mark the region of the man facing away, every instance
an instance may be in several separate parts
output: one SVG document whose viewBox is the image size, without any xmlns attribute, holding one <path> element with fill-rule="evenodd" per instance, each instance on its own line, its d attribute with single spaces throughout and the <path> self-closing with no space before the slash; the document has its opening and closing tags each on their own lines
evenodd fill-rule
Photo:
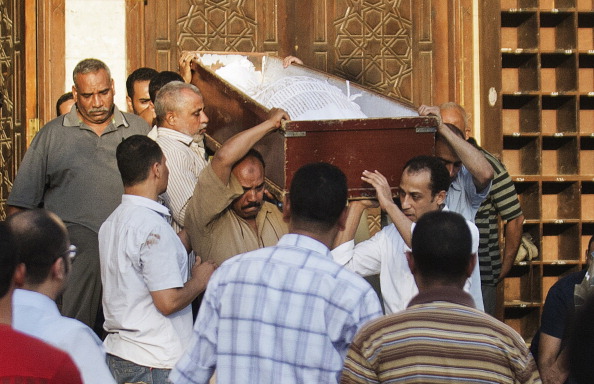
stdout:
<svg viewBox="0 0 594 384">
<path fill-rule="evenodd" d="M 68 353 L 78 368 L 85 383 L 109 384 L 115 382 L 105 362 L 105 354 L 101 341 L 89 327 L 77 320 L 61 316 L 55 302 L 56 298 L 63 292 L 71 269 L 71 259 L 76 253 L 76 247 L 70 244 L 66 228 L 58 216 L 44 209 L 35 209 L 22 212 L 10 217 L 8 221 L 11 231 L 15 237 L 16 248 L 19 259 L 25 265 L 26 271 L 24 284 L 21 289 L 16 289 L 13 298 L 13 327 L 17 330 L 42 340 Z"/>
<path fill-rule="evenodd" d="M 476 146 L 492 167 L 494 174 L 491 187 L 486 199 L 482 202 L 475 216 L 475 223 L 479 231 L 480 238 L 478 255 L 483 297 L 486 312 L 494 316 L 496 311 L 497 286 L 511 269 L 521 242 L 524 218 L 514 184 L 505 167 L 497 158 L 484 149 Z M 462 132 L 469 132 L 468 123 L 468 117 L 463 107 L 453 102 L 440 105 L 441 115 L 444 122 L 453 124 Z M 499 216 L 505 222 L 503 254 L 500 252 L 499 235 Z"/>
<path fill-rule="evenodd" d="M 456 127 L 448 123 L 441 122 L 438 126 L 435 147 L 435 154 L 444 164 L 449 171 L 451 182 L 445 202 L 452 211 L 462 214 L 469 221 L 474 221 L 477 210 L 488 195 L 493 177 L 493 169 L 479 150 L 465 140 L 464 134 Z M 422 105 L 419 109 L 419 115 L 433 115 L 441 117 L 440 107 Z"/>
<path fill-rule="evenodd" d="M 190 304 L 205 288 L 207 282 L 215 267 L 212 263 L 201 263 L 198 259 L 188 280 L 188 257 L 186 249 L 168 222 L 170 215 L 168 210 L 157 202 L 158 195 L 166 191 L 168 179 L 166 159 L 157 143 L 145 136 L 136 135 L 125 140 L 118 146 L 116 155 L 125 193 L 122 197 L 122 202 L 107 219 L 99 231 L 99 243 L 101 262 L 101 277 L 104 287 L 103 304 L 105 316 L 105 330 L 109 333 L 104 342 L 109 367 L 118 383 L 134 382 L 165 383 L 169 372 L 186 348 L 192 333 L 192 316 Z"/>
<path fill-rule="evenodd" d="M 218 264 L 235 255 L 275 244 L 287 231 L 286 223 L 283 222 L 282 214 L 276 206 L 264 201 L 265 185 L 265 168 L 264 161 L 260 153 L 250 149 L 264 136 L 280 127 L 282 119 L 289 119 L 287 113 L 281 109 L 272 108 L 268 119 L 256 126 L 238 133 L 226 141 L 216 152 L 211 162 L 201 173 L 186 211 L 185 220 L 185 228 L 190 239 L 193 251 L 205 260 L 213 260 Z"/>
<path fill-rule="evenodd" d="M 66 353 L 39 340 L 16 331 L 12 329 L 12 298 L 15 287 L 23 284 L 25 279 L 25 264 L 19 263 L 13 237 L 10 232 L 8 226 L 5 222 L 0 222 L 0 350 L 2 354 L 0 361 L 0 383 L 61 384 L 82 384 L 80 374 L 71 359 Z"/>
<path fill-rule="evenodd" d="M 169 378 L 175 383 L 207 383 L 216 367 L 218 383 L 336 383 L 347 348 L 357 330 L 366 322 L 381 315 L 380 303 L 373 289 L 360 277 L 333 262 L 329 249 L 345 221 L 347 189 L 345 175 L 337 168 L 325 163 L 315 163 L 300 168 L 294 175 L 284 208 L 284 217 L 289 223 L 289 234 L 284 235 L 275 246 L 249 252 L 230 259 L 217 269 L 208 285 L 196 323 L 191 344 Z"/>
<path fill-rule="evenodd" d="M 471 247 L 472 241 L 467 222 L 459 215 L 452 212 L 435 211 L 426 214 L 419 219 L 412 237 L 412 252 L 407 252 L 407 260 L 419 290 L 405 311 L 385 316 L 369 323 L 358 333 L 348 352 L 340 383 L 381 383 L 386 382 L 438 384 L 446 382 L 491 383 L 495 384 L 512 383 L 541 383 L 535 363 L 522 338 L 511 328 L 474 307 L 472 299 L 462 288 L 473 270 L 476 259 Z"/>
<path fill-rule="evenodd" d="M 118 204 L 123 189 L 117 168 L 115 156 L 116 147 L 124 138 L 137 134 L 146 134 L 150 128 L 142 119 L 134 115 L 120 112 L 114 104 L 114 86 L 109 69 L 103 62 L 95 59 L 86 59 L 77 64 L 73 72 L 74 85 L 72 91 L 77 105 L 69 113 L 47 123 L 34 138 L 24 157 L 15 179 L 8 201 L 9 213 L 41 206 L 57 214 L 65 222 L 71 242 L 78 247 L 78 256 L 73 264 L 69 283 L 63 295 L 62 314 L 75 318 L 101 332 L 102 321 L 97 314 L 101 304 L 101 288 L 97 234 L 101 225 Z"/>
<path fill-rule="evenodd" d="M 172 224 L 177 233 L 184 228 L 185 214 L 189 200 L 192 196 L 199 174 L 207 165 L 206 155 L 204 145 L 204 135 L 208 121 L 208 118 L 204 112 L 204 103 L 203 98 L 198 88 L 191 84 L 176 81 L 165 84 L 157 93 L 155 104 L 155 111 L 157 118 L 157 136 L 156 141 L 161 148 L 166 158 L 169 171 L 169 181 L 166 193 L 161 196 L 171 211 L 173 220 Z"/>
<path fill-rule="evenodd" d="M 372 203 L 368 200 L 354 201 L 350 203 L 348 219 L 345 231 L 340 233 L 335 244 L 339 245 L 332 251 L 334 261 L 363 276 L 380 274 L 380 285 L 386 313 L 393 313 L 403 310 L 418 290 L 406 260 L 405 253 L 410 248 L 411 234 L 416 222 L 426 213 L 441 210 L 449 210 L 444 203 L 450 182 L 447 169 L 438 158 L 430 156 L 418 156 L 408 161 L 404 167 L 399 187 L 400 208 L 393 202 L 391 189 L 385 177 L 377 171 L 373 172 L 364 171 L 361 179 L 373 185 L 376 190 L 380 206 L 388 215 L 393 222 L 368 240 L 358 243 L 355 247 L 353 239 L 362 211 Z M 479 309 L 483 310 L 479 267 L 474 263 L 475 267 L 465 287 L 472 297 Z M 472 249 L 475 255 L 478 248 L 478 230 L 472 222 L 466 221 L 472 233 Z"/>
</svg>

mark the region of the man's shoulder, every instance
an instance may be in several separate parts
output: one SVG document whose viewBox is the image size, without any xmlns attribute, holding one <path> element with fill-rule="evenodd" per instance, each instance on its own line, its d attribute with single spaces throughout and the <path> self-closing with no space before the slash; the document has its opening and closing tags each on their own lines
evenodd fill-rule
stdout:
<svg viewBox="0 0 594 384">
<path fill-rule="evenodd" d="M 123 118 L 128 125 L 129 126 L 125 127 L 125 128 L 135 132 L 134 134 L 138 134 L 147 135 L 151 129 L 151 128 L 147 122 L 137 115 L 126 112 L 123 112 L 118 110 L 118 111 L 113 113 L 120 113 Z"/>
</svg>

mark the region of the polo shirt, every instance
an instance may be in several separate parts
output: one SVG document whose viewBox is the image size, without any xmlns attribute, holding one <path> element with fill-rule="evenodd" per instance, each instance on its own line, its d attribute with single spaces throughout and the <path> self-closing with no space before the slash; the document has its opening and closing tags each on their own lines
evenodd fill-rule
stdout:
<svg viewBox="0 0 594 384">
<path fill-rule="evenodd" d="M 188 202 L 194 191 L 200 172 L 206 167 L 207 163 L 204 147 L 194 141 L 193 137 L 187 135 L 169 128 L 159 127 L 156 140 L 165 155 L 167 166 L 169 170 L 169 179 L 166 193 L 161 195 L 166 205 L 170 208 L 173 219 L 172 225 L 177 232 L 184 228 L 185 214 Z"/>
<path fill-rule="evenodd" d="M 116 383 L 105 362 L 105 354 L 102 343 L 97 336 L 89 327 L 77 320 L 61 316 L 56 304 L 50 297 L 38 292 L 16 288 L 13 295 L 13 327 L 17 330 L 44 341 L 69 354 L 77 367 L 86 384 L 103 384 Z"/>
<path fill-rule="evenodd" d="M 335 263 L 327 247 L 311 237 L 295 234 L 287 234 L 273 247 L 264 248 L 234 257 L 222 264 L 211 277 L 197 318 L 190 346 L 168 378 L 175 383 L 207 383 L 215 367 L 217 372 L 217 382 L 238 384 L 267 383 L 336 383 L 347 348 L 357 331 L 364 323 L 381 315 L 381 307 L 377 296 L 369 284 L 360 277 Z"/>
<path fill-rule="evenodd" d="M 344 243 L 332 250 L 334 261 L 363 276 L 379 274 L 381 290 L 386 313 L 393 313 L 404 310 L 410 301 L 419 291 L 407 261 L 405 252 L 410 250 L 394 224 L 390 224 L 370 238 L 355 245 L 353 240 Z M 471 276 L 467 281 L 465 288 L 472 296 L 477 307 L 482 310 L 484 309 L 478 264 L 477 262 Z M 476 254 L 478 247 L 478 230 L 472 222 L 467 221 L 472 237 L 472 251 Z M 417 223 L 411 223 L 412 231 Z M 448 206 L 443 208 L 444 212 L 448 210 Z"/>
<path fill-rule="evenodd" d="M 475 223 L 479 231 L 480 238 L 479 245 L 479 260 L 482 284 L 495 285 L 498 281 L 502 263 L 501 259 L 499 241 L 499 224 L 498 220 L 499 216 L 506 222 L 514 219 L 522 215 L 522 211 L 516 191 L 515 187 L 504 165 L 491 154 L 483 149 L 481 151 L 494 170 L 494 176 L 491 189 L 486 199 L 484 200 L 475 216 Z"/>
<path fill-rule="evenodd" d="M 204 260 L 211 260 L 219 264 L 233 256 L 260 248 L 275 245 L 282 236 L 288 232 L 287 224 L 283 221 L 282 212 L 273 204 L 264 201 L 256 218 L 257 228 L 257 234 L 247 222 L 233 211 L 230 206 L 233 201 L 244 193 L 242 186 L 232 173 L 229 185 L 225 185 L 217 176 L 209 163 L 200 175 L 192 197 L 186 211 L 186 224 L 185 228 L 189 236 L 194 252 Z"/>
<path fill-rule="evenodd" d="M 416 296 L 405 311 L 380 318 L 369 323 L 358 333 L 347 354 L 340 383 L 371 383 L 386 382 L 435 384 L 448 382 L 497 384 L 510 383 L 540 383 L 540 377 L 534 361 L 522 338 L 510 327 L 487 314 L 474 308 L 472 298 L 460 289 L 449 287 L 440 287 L 430 289 Z"/>
<path fill-rule="evenodd" d="M 167 289 L 183 287 L 188 275 L 188 262 L 187 253 L 181 241 L 166 219 L 170 217 L 167 208 L 153 200 L 135 195 L 123 195 L 121 203 L 100 228 L 99 235 L 99 246 L 101 266 L 101 278 L 103 285 L 103 306 L 105 318 L 104 328 L 108 333 L 104 343 L 106 352 L 139 365 L 155 368 L 171 369 L 187 346 L 192 330 L 192 315 L 190 306 L 170 315 L 165 316 L 159 312 L 152 299 L 151 292 Z"/>
<path fill-rule="evenodd" d="M 0 383 L 15 384 L 19 383 L 36 384 L 83 384 L 80 375 L 75 365 L 66 353 L 39 340 L 14 330 L 8 325 L 0 323 L 0 350 L 2 354 L 0 361 Z"/>
<path fill-rule="evenodd" d="M 474 222 L 476 214 L 482 202 L 487 198 L 491 185 L 491 183 L 481 191 L 476 191 L 472 175 L 464 165 L 463 165 L 451 184 L 447 192 L 445 203 L 450 209 L 452 211 L 462 215 L 468 221 Z"/>
<path fill-rule="evenodd" d="M 117 145 L 130 136 L 138 134 L 146 135 L 150 128 L 146 122 L 136 115 L 120 112 L 114 105 L 113 118 L 100 137 L 80 119 L 74 106 L 69 113 L 52 120 L 45 125 L 34 138 L 19 167 L 7 204 L 29 209 L 41 206 L 55 213 L 68 225 L 70 223 L 82 225 L 96 232 L 107 217 L 116 207 L 123 192 L 123 187 L 115 156 Z"/>
</svg>

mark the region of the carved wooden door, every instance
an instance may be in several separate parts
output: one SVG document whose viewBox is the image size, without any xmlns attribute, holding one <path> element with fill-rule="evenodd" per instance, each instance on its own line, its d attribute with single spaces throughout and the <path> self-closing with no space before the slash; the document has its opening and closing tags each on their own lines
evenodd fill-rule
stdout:
<svg viewBox="0 0 594 384">
<path fill-rule="evenodd" d="M 177 57 L 182 50 L 232 51 L 245 52 L 268 52 L 283 56 L 291 54 L 301 58 L 309 65 L 357 82 L 405 102 L 416 104 L 433 102 L 436 93 L 434 69 L 437 57 L 433 51 L 437 24 L 440 19 L 433 16 L 442 3 L 429 0 L 208 0 L 201 1 L 182 0 L 149 0 L 128 2 L 128 56 L 131 70 L 144 65 L 161 70 L 169 69 L 177 70 Z M 447 71 L 447 55 L 442 55 L 444 64 L 440 67 Z"/>
<path fill-rule="evenodd" d="M 11 188 L 25 145 L 25 125 L 24 39 L 24 17 L 25 3 L 20 0 L 0 0 L 0 17 L 2 21 L 0 25 L 0 91 L 2 102 L 0 110 L 0 220 L 4 220 L 6 216 L 5 203 Z"/>
</svg>

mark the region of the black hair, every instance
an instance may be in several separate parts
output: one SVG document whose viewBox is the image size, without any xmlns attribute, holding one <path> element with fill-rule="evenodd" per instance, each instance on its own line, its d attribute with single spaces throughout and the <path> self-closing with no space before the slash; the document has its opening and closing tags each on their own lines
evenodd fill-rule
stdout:
<svg viewBox="0 0 594 384">
<path fill-rule="evenodd" d="M 245 155 L 233 164 L 232 169 L 234 169 L 237 165 L 243 161 L 248 158 L 254 158 L 259 161 L 262 165 L 263 169 L 265 169 L 265 162 L 263 157 L 261 153 L 255 149 L 251 148 Z"/>
<path fill-rule="evenodd" d="M 153 164 L 163 162 L 163 152 L 157 143 L 153 140 L 143 135 L 133 135 L 122 141 L 118 146 L 116 150 L 116 156 L 118 168 L 120 172 L 123 183 L 126 187 L 135 185 L 147 179 L 150 169 Z"/>
<path fill-rule="evenodd" d="M 19 261 L 25 264 L 26 268 L 26 281 L 31 284 L 39 284 L 45 281 L 49 274 L 51 267 L 58 258 L 63 257 L 67 257 L 68 233 L 55 214 L 43 209 L 38 208 L 21 212 L 9 218 L 8 222 L 11 230 L 15 238 L 15 247 Z"/>
<path fill-rule="evenodd" d="M 127 93 L 130 98 L 134 98 L 134 83 L 140 81 L 149 81 L 159 73 L 159 72 L 152 68 L 145 67 L 141 67 L 132 72 L 127 78 L 126 85 Z"/>
<path fill-rule="evenodd" d="M 69 100 L 73 100 L 73 93 L 71 92 L 67 92 L 65 93 L 59 97 L 56 103 L 56 116 L 60 116 L 60 106 L 65 102 Z"/>
<path fill-rule="evenodd" d="M 184 82 L 183 77 L 179 73 L 171 71 L 162 71 L 151 78 L 149 85 L 149 93 L 151 101 L 155 104 L 156 95 L 159 90 L 166 84 L 173 81 L 179 81 Z"/>
<path fill-rule="evenodd" d="M 472 239 L 470 230 L 466 221 L 461 215 L 448 211 L 435 211 L 424 214 L 418 221 L 412 235 L 412 254 L 416 267 L 423 278 L 451 282 L 457 282 L 465 280 L 468 267 L 472 257 Z"/>
<path fill-rule="evenodd" d="M 409 160 L 408 160 L 404 167 L 403 172 L 414 173 L 418 173 L 422 171 L 428 171 L 430 174 L 430 189 L 433 197 L 442 190 L 447 192 L 451 182 L 448 170 L 440 159 L 433 156 L 417 156 Z"/>
<path fill-rule="evenodd" d="M 299 227 L 306 227 L 317 226 L 322 231 L 330 229 L 335 225 L 346 206 L 347 198 L 347 179 L 343 172 L 337 167 L 327 163 L 320 162 L 305 165 L 298 169 L 292 179 L 289 196 L 292 223 Z"/>
<path fill-rule="evenodd" d="M 5 296 L 10 289 L 12 283 L 13 277 L 18 261 L 17 254 L 14 245 L 13 237 L 6 223 L 4 222 L 0 222 L 0 298 Z"/>
</svg>

